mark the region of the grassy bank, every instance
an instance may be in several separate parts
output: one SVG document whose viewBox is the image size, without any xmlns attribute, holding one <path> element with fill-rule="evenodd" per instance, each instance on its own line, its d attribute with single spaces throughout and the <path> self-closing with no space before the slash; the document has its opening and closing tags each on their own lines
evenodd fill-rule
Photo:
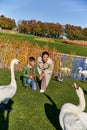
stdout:
<svg viewBox="0 0 87 130">
<path fill-rule="evenodd" d="M 64 79 L 64 82 L 62 83 L 58 82 L 53 79 L 51 81 L 45 93 L 45 94 L 40 93 L 39 90 L 39 86 L 36 91 L 31 90 L 31 88 L 29 88 L 25 89 L 22 85 L 20 78 L 21 74 L 21 72 L 15 72 L 16 79 L 17 83 L 17 91 L 15 95 L 9 103 L 9 107 L 13 108 L 12 109 L 10 113 L 5 112 L 7 111 L 1 111 L 0 109 L 0 130 L 20 130 L 18 129 L 25 130 L 61 130 L 58 119 L 60 110 L 62 105 L 67 102 L 69 102 L 73 103 L 77 105 L 78 103 L 78 98 L 76 94 L 74 88 L 73 90 L 72 84 L 75 82 L 77 82 L 79 86 L 81 86 L 84 90 L 84 92 L 86 100 L 87 102 L 87 84 L 80 81 L 76 81 L 75 79 Z M 0 70 L 0 85 L 7 84 L 10 82 L 10 71 L 8 70 Z M 87 107 L 86 105 L 86 110 L 84 111 L 87 111 Z"/>
<path fill-rule="evenodd" d="M 68 43 L 68 45 L 61 42 L 63 41 L 55 39 L 51 40 L 46 40 L 46 37 L 44 41 L 42 37 L 42 41 L 40 37 L 40 40 L 36 40 L 37 37 L 31 35 L 23 34 L 14 34 L 4 33 L 0 33 L 0 39 L 3 38 L 5 40 L 14 39 L 12 40 L 26 41 L 33 44 L 33 45 L 37 45 L 36 44 L 40 46 L 41 47 L 48 46 L 48 47 L 53 49 L 53 48 L 57 50 L 59 52 L 69 54 L 73 53 L 74 54 L 82 56 L 87 56 L 87 47 L 73 45 L 69 45 Z"/>
</svg>

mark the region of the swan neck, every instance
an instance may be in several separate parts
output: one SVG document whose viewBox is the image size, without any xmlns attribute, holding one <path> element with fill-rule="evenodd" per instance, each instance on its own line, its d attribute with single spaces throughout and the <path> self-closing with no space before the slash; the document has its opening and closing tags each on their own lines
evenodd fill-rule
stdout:
<svg viewBox="0 0 87 130">
<path fill-rule="evenodd" d="M 82 71 L 82 67 L 80 70 Z"/>
<path fill-rule="evenodd" d="M 14 71 L 14 65 L 15 64 L 11 63 L 11 83 L 15 82 L 15 78 Z"/>
<path fill-rule="evenodd" d="M 86 103 L 83 91 L 81 89 L 79 93 L 80 94 L 77 94 L 79 98 L 79 105 L 78 106 L 80 107 L 81 111 L 84 111 L 86 106 Z"/>
<path fill-rule="evenodd" d="M 81 72 L 82 72 L 82 68 L 78 71 Z"/>
</svg>

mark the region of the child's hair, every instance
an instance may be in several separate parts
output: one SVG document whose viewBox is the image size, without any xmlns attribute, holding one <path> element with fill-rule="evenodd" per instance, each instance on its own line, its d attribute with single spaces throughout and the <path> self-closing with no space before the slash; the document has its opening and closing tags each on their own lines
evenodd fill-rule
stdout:
<svg viewBox="0 0 87 130">
<path fill-rule="evenodd" d="M 44 55 L 48 55 L 49 57 L 49 52 L 45 51 L 42 53 L 42 58 Z"/>
<path fill-rule="evenodd" d="M 28 61 L 32 62 L 30 61 L 35 61 L 35 58 L 33 57 L 29 57 L 29 59 Z"/>
</svg>

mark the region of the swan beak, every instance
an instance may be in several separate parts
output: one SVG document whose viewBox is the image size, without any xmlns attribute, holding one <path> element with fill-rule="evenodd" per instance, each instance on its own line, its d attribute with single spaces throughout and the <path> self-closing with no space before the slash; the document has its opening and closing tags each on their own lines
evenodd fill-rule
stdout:
<svg viewBox="0 0 87 130">
<path fill-rule="evenodd" d="M 18 64 L 20 64 L 20 61 L 18 59 Z"/>
<path fill-rule="evenodd" d="M 76 89 L 79 89 L 79 87 L 75 82 L 72 86 Z"/>
</svg>

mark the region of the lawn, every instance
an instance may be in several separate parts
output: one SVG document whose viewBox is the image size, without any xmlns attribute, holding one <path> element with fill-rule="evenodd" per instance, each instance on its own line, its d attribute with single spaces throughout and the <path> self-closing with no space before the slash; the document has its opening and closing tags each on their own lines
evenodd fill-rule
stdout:
<svg viewBox="0 0 87 130">
<path fill-rule="evenodd" d="M 87 83 L 83 83 L 82 81 L 78 81 L 74 79 L 66 78 L 65 78 L 63 83 L 58 82 L 54 80 L 54 78 L 53 77 L 47 89 L 44 94 L 40 93 L 39 90 L 39 86 L 36 91 L 34 91 L 30 88 L 25 89 L 22 85 L 20 78 L 21 76 L 21 72 L 17 72 L 16 70 L 15 75 L 17 83 L 17 91 L 15 95 L 9 103 L 8 106 L 12 108 L 11 112 L 9 113 L 8 113 L 5 111 L 0 110 L 0 130 L 61 130 L 58 119 L 60 110 L 62 105 L 67 102 L 69 102 L 73 103 L 77 105 L 78 103 L 78 98 L 72 85 L 74 82 L 78 82 L 76 83 L 83 88 L 86 100 L 87 100 Z M 0 70 L 0 85 L 7 84 L 10 82 L 10 71 L 8 70 Z M 85 111 L 87 111 L 87 106 L 86 109 Z"/>
</svg>

